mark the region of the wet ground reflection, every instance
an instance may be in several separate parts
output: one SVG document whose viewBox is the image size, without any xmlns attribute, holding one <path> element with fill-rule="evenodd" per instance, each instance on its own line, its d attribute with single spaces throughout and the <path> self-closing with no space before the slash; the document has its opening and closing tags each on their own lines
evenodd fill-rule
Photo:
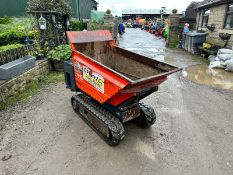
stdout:
<svg viewBox="0 0 233 175">
<path fill-rule="evenodd" d="M 202 84 L 214 87 L 216 87 L 224 89 L 233 90 L 233 73 L 225 71 L 224 69 L 209 69 L 207 65 L 197 65 L 189 67 L 183 70 L 183 76 L 187 78 L 187 79 L 196 83 Z"/>
</svg>

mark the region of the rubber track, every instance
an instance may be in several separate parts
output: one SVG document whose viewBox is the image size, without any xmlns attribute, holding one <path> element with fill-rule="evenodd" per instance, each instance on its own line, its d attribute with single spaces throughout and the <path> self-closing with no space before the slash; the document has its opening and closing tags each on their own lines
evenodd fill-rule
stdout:
<svg viewBox="0 0 233 175">
<path fill-rule="evenodd" d="M 83 94 L 79 94 L 74 97 L 79 106 L 80 105 L 81 105 L 85 107 L 88 111 L 94 115 L 105 124 L 109 129 L 110 134 L 111 132 L 111 137 L 109 138 L 101 133 L 98 129 L 93 126 L 88 120 L 81 115 L 83 120 L 90 126 L 91 126 L 94 131 L 105 140 L 106 143 L 112 146 L 116 145 L 123 139 L 125 135 L 124 134 L 125 131 L 123 125 L 118 118 L 117 118 L 112 114 L 105 109 L 100 105 L 92 100 L 92 99 L 88 97 Z"/>
<path fill-rule="evenodd" d="M 140 102 L 139 105 L 141 109 L 144 113 L 146 118 L 151 125 L 153 125 L 155 123 L 156 119 L 156 115 L 154 109 L 144 103 Z"/>
</svg>

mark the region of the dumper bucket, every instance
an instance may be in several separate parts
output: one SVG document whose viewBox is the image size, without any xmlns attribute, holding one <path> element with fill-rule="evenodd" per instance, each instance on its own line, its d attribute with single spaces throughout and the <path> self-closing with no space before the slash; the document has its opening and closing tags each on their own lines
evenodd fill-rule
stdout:
<svg viewBox="0 0 233 175">
<path fill-rule="evenodd" d="M 75 79 L 77 88 L 84 92 L 102 104 L 107 102 L 115 106 L 119 105 L 130 98 L 137 96 L 140 98 L 144 97 L 157 90 L 159 85 L 167 79 L 167 76 L 181 70 L 181 69 L 175 66 L 135 53 L 116 46 L 112 42 L 113 40 L 110 32 L 106 30 L 102 30 L 104 31 L 66 32 L 73 51 L 72 62 L 75 68 Z M 94 79 L 96 78 L 102 83 L 99 83 Z"/>
</svg>

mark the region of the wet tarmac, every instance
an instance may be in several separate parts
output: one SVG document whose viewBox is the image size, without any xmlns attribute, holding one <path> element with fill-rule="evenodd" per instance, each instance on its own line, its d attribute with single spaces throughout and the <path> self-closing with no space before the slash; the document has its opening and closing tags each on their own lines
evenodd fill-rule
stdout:
<svg viewBox="0 0 233 175">
<path fill-rule="evenodd" d="M 165 44 L 163 41 L 163 39 L 158 38 L 152 35 L 145 31 L 141 31 L 141 29 L 136 29 L 132 30 L 128 29 L 126 32 L 127 37 L 125 37 L 119 38 L 120 42 L 120 47 L 124 48 L 133 52 L 155 59 L 159 61 L 164 61 L 164 52 L 166 51 Z M 137 41 L 135 42 L 136 41 L 131 39 L 135 37 L 137 38 Z M 154 41 L 158 40 L 157 41 L 157 42 Z"/>
<path fill-rule="evenodd" d="M 126 33 L 127 37 L 120 38 L 121 45 L 120 46 L 129 50 L 145 56 L 147 56 L 156 60 L 176 65 L 184 68 L 182 74 L 186 79 L 195 83 L 206 85 L 211 87 L 224 89 L 229 90 L 233 90 L 233 73 L 226 71 L 222 69 L 208 69 L 208 62 L 206 58 L 202 58 L 196 55 L 192 55 L 184 50 L 183 56 L 177 59 L 173 56 L 177 53 L 174 52 L 174 55 L 167 55 L 165 46 L 164 42 L 160 42 L 164 39 L 154 37 L 150 37 L 153 35 L 144 34 L 148 32 L 143 31 L 139 33 L 136 28 L 133 32 L 132 29 L 130 32 Z M 137 40 L 136 44 L 132 37 L 137 33 Z M 155 40 L 158 40 L 155 45 Z M 145 40 L 147 41 L 145 44 Z"/>
</svg>

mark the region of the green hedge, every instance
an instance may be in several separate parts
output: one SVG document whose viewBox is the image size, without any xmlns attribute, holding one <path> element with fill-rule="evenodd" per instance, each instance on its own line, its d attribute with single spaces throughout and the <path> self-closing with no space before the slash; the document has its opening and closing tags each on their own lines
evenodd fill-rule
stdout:
<svg viewBox="0 0 233 175">
<path fill-rule="evenodd" d="M 99 23 L 95 21 L 91 20 L 93 21 L 89 21 L 88 24 L 88 30 L 92 31 L 97 30 L 108 30 L 112 31 L 113 27 L 111 26 L 105 26 L 104 23 Z"/>
<path fill-rule="evenodd" d="M 0 53 L 5 51 L 18 48 L 24 45 L 20 44 L 10 44 L 12 45 L 1 46 L 0 49 Z"/>
<path fill-rule="evenodd" d="M 6 24 L 10 22 L 10 17 L 5 16 L 5 17 L 0 18 L 0 24 Z"/>
<path fill-rule="evenodd" d="M 71 20 L 70 22 L 69 29 L 71 31 L 82 31 L 87 28 L 87 23 L 82 21 L 75 20 Z"/>
<path fill-rule="evenodd" d="M 7 30 L 5 31 L 0 33 L 0 46 L 11 44 L 22 43 L 23 41 L 27 36 L 24 32 L 17 31 L 13 30 Z M 36 36 L 37 35 L 36 32 L 30 32 L 28 37 L 31 39 L 34 39 Z"/>
</svg>

